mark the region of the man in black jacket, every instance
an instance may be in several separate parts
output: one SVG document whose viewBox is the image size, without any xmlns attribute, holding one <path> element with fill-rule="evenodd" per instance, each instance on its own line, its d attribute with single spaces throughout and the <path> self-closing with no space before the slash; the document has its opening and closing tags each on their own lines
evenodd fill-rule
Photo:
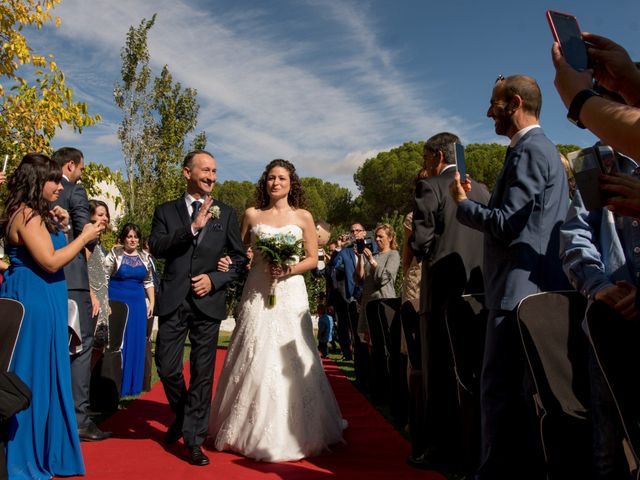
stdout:
<svg viewBox="0 0 640 480">
<path fill-rule="evenodd" d="M 214 364 L 220 324 L 226 317 L 225 285 L 237 278 L 245 269 L 246 257 L 236 216 L 232 208 L 225 204 L 213 200 L 210 194 L 217 178 L 217 166 L 214 156 L 202 149 L 188 153 L 183 163 L 183 174 L 187 182 L 187 190 L 183 196 L 156 207 L 150 240 L 151 253 L 157 258 L 166 260 L 157 301 L 157 313 L 159 320 L 156 348 L 156 364 L 171 408 L 177 418 L 166 433 L 165 441 L 170 444 L 182 437 L 188 450 L 190 463 L 200 466 L 207 465 L 209 460 L 200 448 L 207 434 L 212 390 Z M 185 385 L 182 360 L 185 340 L 188 332 L 191 345 L 189 390 Z M 217 271 L 218 260 L 225 255 L 230 256 L 235 267 L 226 272 Z"/>
<path fill-rule="evenodd" d="M 416 257 L 422 260 L 422 270 L 420 300 L 420 331 L 422 350 L 422 368 L 426 402 L 425 409 L 426 454 L 417 458 L 410 458 L 408 463 L 418 467 L 428 467 L 449 468 L 458 463 L 461 434 L 455 426 L 460 415 L 457 409 L 456 380 L 452 361 L 451 342 L 447 329 L 446 318 L 447 313 L 464 293 L 483 293 L 481 266 L 483 259 L 482 234 L 461 224 L 456 218 L 457 204 L 450 195 L 449 188 L 456 171 L 456 145 L 460 139 L 454 134 L 444 132 L 433 136 L 425 143 L 423 152 L 424 166 L 430 176 L 417 182 L 413 218 L 413 233 L 410 239 L 410 245 Z M 473 180 L 473 199 L 485 205 L 489 199 L 489 191 Z M 471 341 L 470 346 L 476 346 L 475 350 L 481 351 L 483 332 L 464 331 L 464 336 Z M 481 361 L 480 356 L 476 361 L 479 372 Z"/>
</svg>

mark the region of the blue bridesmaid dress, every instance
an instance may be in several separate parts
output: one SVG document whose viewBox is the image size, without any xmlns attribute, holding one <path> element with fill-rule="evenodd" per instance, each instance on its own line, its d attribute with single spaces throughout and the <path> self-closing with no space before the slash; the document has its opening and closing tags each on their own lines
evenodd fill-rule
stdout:
<svg viewBox="0 0 640 480">
<path fill-rule="evenodd" d="M 144 366 L 146 351 L 147 312 L 145 288 L 143 283 L 148 273 L 146 268 L 139 255 L 130 255 L 124 254 L 120 266 L 115 274 L 110 278 L 109 287 L 109 299 L 126 303 L 129 309 L 129 314 L 125 332 L 122 352 L 123 358 L 121 396 L 131 396 L 140 394 L 142 390 L 144 373 Z"/>
<path fill-rule="evenodd" d="M 9 479 L 49 479 L 55 476 L 83 475 L 85 471 L 79 439 L 72 395 L 70 366 L 68 346 L 68 327 L 67 286 L 62 269 L 55 273 L 49 273 L 40 268 L 24 246 L 6 245 L 6 252 L 10 259 L 11 265 L 0 288 L 0 297 L 11 298 L 19 301 L 25 306 L 25 314 L 10 367 L 32 390 L 32 403 L 29 408 L 17 414 L 12 420 L 6 450 Z M 66 239 L 62 231 L 51 235 L 54 248 L 58 249 L 66 245 Z"/>
</svg>

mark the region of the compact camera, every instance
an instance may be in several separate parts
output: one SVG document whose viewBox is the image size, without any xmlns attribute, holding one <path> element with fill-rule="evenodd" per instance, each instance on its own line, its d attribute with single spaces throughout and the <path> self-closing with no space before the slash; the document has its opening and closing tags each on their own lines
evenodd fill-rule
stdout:
<svg viewBox="0 0 640 480">
<path fill-rule="evenodd" d="M 366 237 L 362 239 L 356 239 L 355 242 L 356 250 L 358 254 L 363 254 L 365 249 L 369 249 L 371 251 L 373 250 L 372 246 L 373 242 L 372 238 L 368 237 Z"/>
</svg>

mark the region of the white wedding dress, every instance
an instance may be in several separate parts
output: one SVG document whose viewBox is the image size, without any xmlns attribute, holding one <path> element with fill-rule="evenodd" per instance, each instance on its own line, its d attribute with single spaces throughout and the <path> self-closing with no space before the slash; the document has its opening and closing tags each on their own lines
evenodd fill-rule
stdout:
<svg viewBox="0 0 640 480">
<path fill-rule="evenodd" d="M 212 405 L 209 428 L 209 433 L 217 450 L 231 450 L 253 459 L 272 462 L 291 461 L 320 454 L 332 445 L 343 441 L 343 430 L 346 426 L 331 388 L 324 372 L 314 338 L 306 288 L 303 275 L 295 275 L 278 281 L 275 289 L 276 303 L 272 309 L 266 306 L 272 283 L 268 264 L 255 249 L 253 264 L 245 284 L 234 329 Z M 295 225 L 276 227 L 260 224 L 252 228 L 252 241 L 260 234 L 290 233 L 302 239 L 302 229 Z"/>
</svg>

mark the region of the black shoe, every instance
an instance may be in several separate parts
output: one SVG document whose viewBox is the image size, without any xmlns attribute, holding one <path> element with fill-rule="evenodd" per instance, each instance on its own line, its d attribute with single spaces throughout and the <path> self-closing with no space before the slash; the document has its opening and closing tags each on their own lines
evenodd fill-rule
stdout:
<svg viewBox="0 0 640 480">
<path fill-rule="evenodd" d="M 183 437 L 182 427 L 183 429 L 183 421 L 176 419 L 170 426 L 167 431 L 164 438 L 164 442 L 169 445 L 173 444 Z"/>
<path fill-rule="evenodd" d="M 88 425 L 89 426 L 78 428 L 78 434 L 81 441 L 86 442 L 97 441 L 101 441 L 109 438 L 113 435 L 111 432 L 107 432 L 101 431 L 93 422 Z"/>
<path fill-rule="evenodd" d="M 195 446 L 193 447 L 187 447 L 189 456 L 188 460 L 190 464 L 198 466 L 205 466 L 210 463 L 208 457 L 205 455 L 200 446 Z"/>
</svg>

